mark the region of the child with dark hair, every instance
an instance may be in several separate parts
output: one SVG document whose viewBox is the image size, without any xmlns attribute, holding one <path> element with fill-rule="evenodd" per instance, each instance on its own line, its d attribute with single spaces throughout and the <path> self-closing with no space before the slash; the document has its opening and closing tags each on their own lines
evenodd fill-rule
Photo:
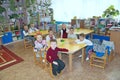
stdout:
<svg viewBox="0 0 120 80">
<path fill-rule="evenodd" d="M 75 28 L 71 27 L 68 34 L 67 38 L 73 39 L 77 39 L 77 35 L 75 34 L 74 33 L 74 29 Z"/>
<path fill-rule="evenodd" d="M 32 32 L 40 31 L 34 26 L 33 22 L 31 25 L 30 23 L 29 33 L 34 33 Z"/>
<path fill-rule="evenodd" d="M 90 40 L 86 39 L 84 33 L 81 33 L 79 36 L 79 40 L 78 38 L 75 42 L 78 44 L 79 44 L 83 43 L 87 45 L 86 48 L 86 60 L 89 60 L 89 51 L 93 49 L 93 44 Z M 81 57 L 82 57 L 82 55 L 78 56 Z"/>
<path fill-rule="evenodd" d="M 57 72 L 58 74 L 64 69 L 65 65 L 64 62 L 61 60 L 59 58 L 57 54 L 58 54 L 58 51 L 62 51 L 67 52 L 69 51 L 67 49 L 59 48 L 57 46 L 57 41 L 54 39 L 50 41 L 50 47 L 47 52 L 47 56 L 46 57 L 49 62 L 52 63 L 52 69 L 53 75 L 57 76 Z"/>
<path fill-rule="evenodd" d="M 56 39 L 53 33 L 52 29 L 50 29 L 48 30 L 49 34 L 46 36 L 46 40 L 47 42 L 53 39 Z"/>
<path fill-rule="evenodd" d="M 34 37 L 29 35 L 29 30 L 27 25 L 24 25 L 24 27 L 23 34 L 25 39 L 30 41 L 32 45 L 33 47 L 34 45 L 35 38 Z"/>
</svg>

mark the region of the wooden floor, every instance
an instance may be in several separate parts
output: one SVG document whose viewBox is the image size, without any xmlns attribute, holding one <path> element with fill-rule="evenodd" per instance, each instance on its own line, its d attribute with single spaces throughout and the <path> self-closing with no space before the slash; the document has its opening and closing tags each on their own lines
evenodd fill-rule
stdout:
<svg viewBox="0 0 120 80">
<path fill-rule="evenodd" d="M 76 57 L 80 54 L 75 54 L 77 55 L 73 57 L 75 57 L 73 61 L 73 68 L 74 68 L 72 72 L 69 72 L 68 69 L 68 56 L 64 54 L 63 57 L 63 61 L 65 62 L 66 66 L 61 76 L 58 76 L 54 78 L 50 78 L 52 77 L 47 73 L 49 72 L 47 72 L 38 66 L 37 67 L 34 63 L 32 49 L 33 48 L 29 49 L 24 49 L 23 41 L 19 41 L 21 42 L 18 42 L 6 45 L 7 47 L 19 56 L 24 59 L 24 61 L 20 63 L 14 65 L 8 68 L 1 71 L 0 72 L 0 80 L 120 80 L 120 56 L 116 55 L 114 60 L 110 63 L 106 65 L 108 66 L 104 69 L 99 68 L 95 67 L 90 67 L 89 62 L 89 61 L 83 63 L 82 65 L 81 60 L 79 57 Z"/>
</svg>

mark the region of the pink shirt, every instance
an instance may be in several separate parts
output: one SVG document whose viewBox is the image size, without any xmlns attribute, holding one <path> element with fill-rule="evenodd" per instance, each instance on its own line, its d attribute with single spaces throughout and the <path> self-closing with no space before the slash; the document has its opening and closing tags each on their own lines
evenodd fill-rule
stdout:
<svg viewBox="0 0 120 80">
<path fill-rule="evenodd" d="M 47 46 L 46 40 L 43 40 L 40 42 L 36 40 L 34 43 L 35 44 L 35 48 L 39 50 L 42 48 L 44 48 L 44 46 Z"/>
</svg>

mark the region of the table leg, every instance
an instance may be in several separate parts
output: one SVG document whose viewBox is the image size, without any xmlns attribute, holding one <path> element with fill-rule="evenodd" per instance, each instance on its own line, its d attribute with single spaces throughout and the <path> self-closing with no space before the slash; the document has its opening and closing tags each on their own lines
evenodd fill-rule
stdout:
<svg viewBox="0 0 120 80">
<path fill-rule="evenodd" d="M 82 48 L 82 64 L 84 62 L 85 56 L 85 48 Z"/>
<path fill-rule="evenodd" d="M 69 54 L 69 70 L 72 71 L 72 54 Z"/>
<path fill-rule="evenodd" d="M 58 53 L 59 59 L 62 59 L 61 53 L 62 54 L 61 52 Z"/>
</svg>

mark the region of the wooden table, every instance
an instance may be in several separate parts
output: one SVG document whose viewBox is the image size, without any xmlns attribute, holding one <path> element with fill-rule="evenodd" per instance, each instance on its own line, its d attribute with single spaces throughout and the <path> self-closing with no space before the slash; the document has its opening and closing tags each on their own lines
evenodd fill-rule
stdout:
<svg viewBox="0 0 120 80">
<path fill-rule="evenodd" d="M 80 28 L 79 29 L 75 29 L 74 32 L 74 34 L 78 35 L 77 36 L 82 33 L 84 33 L 86 35 L 90 34 L 90 38 L 92 38 L 92 33 L 95 31 L 93 30 Z"/>
<path fill-rule="evenodd" d="M 86 29 L 81 28 L 79 29 L 75 29 L 74 32 L 75 34 L 79 34 L 84 33 L 86 35 L 94 32 L 94 30 Z"/>
<path fill-rule="evenodd" d="M 65 53 L 69 55 L 69 70 L 72 71 L 72 65 L 73 61 L 72 63 L 73 58 L 72 60 L 73 57 L 72 56 L 73 54 L 81 49 L 82 49 L 82 63 L 83 63 L 85 56 L 84 49 L 86 46 L 86 44 L 76 44 L 74 39 L 62 39 L 65 41 L 63 42 L 62 43 L 60 38 L 57 39 L 57 44 L 59 48 L 65 48 L 69 50 L 69 52 L 59 52 L 61 53 Z M 61 54 L 59 54 L 59 55 L 61 59 Z"/>
<path fill-rule="evenodd" d="M 31 33 L 29 33 L 30 36 L 34 36 L 38 33 L 42 33 L 40 34 L 44 35 L 48 34 L 48 30 L 40 30 L 42 31 L 38 31 Z"/>
</svg>

